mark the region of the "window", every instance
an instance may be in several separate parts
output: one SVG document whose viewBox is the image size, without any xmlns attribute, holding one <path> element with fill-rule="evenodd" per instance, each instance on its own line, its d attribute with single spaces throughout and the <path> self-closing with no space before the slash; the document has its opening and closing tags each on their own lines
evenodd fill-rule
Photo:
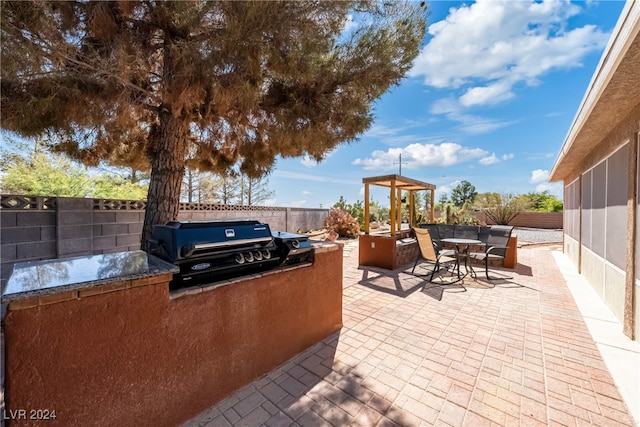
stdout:
<svg viewBox="0 0 640 427">
<path fill-rule="evenodd" d="M 565 192 L 564 196 L 565 204 L 565 212 L 564 216 L 565 228 L 566 233 L 571 237 L 577 240 L 579 239 L 579 180 L 575 180 L 565 187 Z"/>
<path fill-rule="evenodd" d="M 627 205 L 629 144 L 625 144 L 607 158 L 582 175 L 582 245 L 621 269 L 625 269 L 626 258 Z"/>
</svg>

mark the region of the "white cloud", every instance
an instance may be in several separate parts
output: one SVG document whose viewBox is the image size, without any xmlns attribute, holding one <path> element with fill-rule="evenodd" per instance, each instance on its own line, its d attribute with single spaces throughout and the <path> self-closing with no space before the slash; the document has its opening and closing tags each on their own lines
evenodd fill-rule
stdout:
<svg viewBox="0 0 640 427">
<path fill-rule="evenodd" d="M 514 159 L 514 155 L 513 153 L 505 154 L 500 157 L 496 156 L 496 154 L 492 152 L 491 156 L 488 156 L 483 158 L 479 160 L 479 163 L 483 165 L 490 165 L 495 164 L 512 159 L 513 157 Z"/>
<path fill-rule="evenodd" d="M 570 30 L 565 29 L 568 19 L 580 13 L 581 7 L 562 0 L 548 0 L 541 3 L 535 1 L 479 0 L 472 4 L 450 9 L 447 19 L 431 24 L 427 30 L 431 38 L 416 59 L 410 75 L 423 77 L 425 84 L 440 88 L 464 88 L 464 93 L 459 101 L 465 106 L 494 104 L 514 97 L 513 87 L 518 83 L 537 85 L 541 76 L 553 70 L 578 67 L 586 54 L 601 49 L 606 45 L 609 35 L 590 24 Z"/>
<path fill-rule="evenodd" d="M 303 190 L 302 192 L 301 190 L 301 194 L 305 196 L 311 195 L 313 193 L 307 190 Z"/>
<path fill-rule="evenodd" d="M 460 102 L 463 106 L 468 107 L 474 105 L 487 105 L 496 104 L 514 97 L 515 95 L 511 89 L 511 85 L 506 81 L 500 81 L 481 87 L 474 87 L 467 90 L 460 98 Z"/>
<path fill-rule="evenodd" d="M 278 200 L 274 198 L 272 199 L 267 199 L 262 202 L 262 205 L 265 206 L 276 206 L 277 201 Z"/>
<path fill-rule="evenodd" d="M 530 183 L 535 184 L 542 183 L 547 181 L 549 177 L 549 172 L 548 170 L 536 169 L 531 172 L 531 176 L 529 180 Z"/>
<path fill-rule="evenodd" d="M 354 160 L 351 164 L 361 166 L 367 170 L 394 169 L 398 167 L 399 156 L 402 155 L 403 166 L 412 169 L 423 167 L 443 167 L 450 166 L 468 161 L 477 158 L 482 158 L 488 154 L 486 151 L 479 148 L 472 148 L 464 147 L 456 143 L 447 142 L 438 145 L 432 144 L 421 144 L 417 143 L 411 144 L 403 148 L 391 148 L 386 151 L 378 150 L 374 151 L 369 158 Z"/>
<path fill-rule="evenodd" d="M 293 201 L 288 204 L 289 207 L 301 207 L 307 204 L 308 203 L 307 200 L 300 200 L 296 201 Z"/>
<path fill-rule="evenodd" d="M 485 157 L 479 160 L 479 163 L 483 165 L 490 165 L 498 163 L 500 163 L 501 160 L 494 154 L 493 152 L 491 156 Z"/>
</svg>

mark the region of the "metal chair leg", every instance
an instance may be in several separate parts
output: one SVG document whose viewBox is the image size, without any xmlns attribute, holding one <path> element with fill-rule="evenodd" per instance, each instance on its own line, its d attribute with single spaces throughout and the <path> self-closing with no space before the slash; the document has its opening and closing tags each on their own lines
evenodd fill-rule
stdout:
<svg viewBox="0 0 640 427">
<path fill-rule="evenodd" d="M 485 259 L 485 272 L 487 280 L 499 280 L 512 279 L 513 277 L 514 276 L 495 277 L 491 277 L 489 276 L 488 265 L 488 261 L 489 257 L 487 256 Z"/>
</svg>

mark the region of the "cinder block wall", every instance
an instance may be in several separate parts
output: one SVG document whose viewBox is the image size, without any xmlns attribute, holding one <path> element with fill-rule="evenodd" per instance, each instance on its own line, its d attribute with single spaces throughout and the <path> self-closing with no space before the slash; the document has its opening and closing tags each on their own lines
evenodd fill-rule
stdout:
<svg viewBox="0 0 640 427">
<path fill-rule="evenodd" d="M 563 229 L 563 212 L 523 212 L 515 217 L 509 224 L 516 227 L 538 228 L 545 229 Z M 479 220 L 491 225 L 494 223 L 487 219 L 483 212 L 477 214 Z"/>
<path fill-rule="evenodd" d="M 14 263 L 19 262 L 136 250 L 140 248 L 141 234 L 145 211 L 145 202 L 135 201 L 8 195 L 1 195 L 0 228 L 1 283 L 2 288 L 10 275 Z M 322 228 L 323 222 L 328 215 L 329 209 L 313 209 L 255 206 L 199 204 L 182 203 L 178 220 L 217 220 L 250 219 L 267 223 L 273 231 L 303 232 Z"/>
<path fill-rule="evenodd" d="M 516 227 L 536 228 L 547 229 L 563 229 L 563 212 L 523 212 L 514 218 L 509 224 Z M 483 212 L 475 212 L 474 214 L 479 221 L 488 225 L 495 225 L 492 221 L 488 219 Z M 442 213 L 437 211 L 435 216 L 439 219 L 442 215 Z"/>
</svg>

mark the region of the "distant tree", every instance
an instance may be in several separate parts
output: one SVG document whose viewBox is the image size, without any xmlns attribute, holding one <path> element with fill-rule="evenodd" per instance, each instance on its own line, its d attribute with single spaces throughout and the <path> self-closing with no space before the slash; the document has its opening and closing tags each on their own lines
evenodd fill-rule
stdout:
<svg viewBox="0 0 640 427">
<path fill-rule="evenodd" d="M 389 219 L 389 208 L 387 207 L 381 206 L 379 202 L 375 201 L 370 201 L 370 208 L 369 206 L 370 214 L 370 221 L 385 221 Z"/>
<path fill-rule="evenodd" d="M 454 206 L 458 208 L 462 207 L 466 204 L 472 204 L 477 196 L 476 188 L 469 181 L 463 181 L 453 189 L 451 195 L 451 200 Z"/>
<path fill-rule="evenodd" d="M 530 192 L 521 196 L 529 205 L 529 210 L 535 211 L 546 212 L 561 212 L 563 209 L 563 202 L 559 200 L 553 195 L 550 194 L 548 190 L 541 192 Z"/>
<path fill-rule="evenodd" d="M 11 164 L 5 165 L 0 182 L 0 188 L 3 193 L 30 195 L 38 195 L 68 197 L 85 197 L 136 200 L 143 200 L 147 192 L 146 186 L 136 185 L 123 178 L 106 174 L 90 174 L 85 167 L 80 166 L 61 156 L 43 152 L 35 152 L 27 158 L 13 154 Z"/>
<path fill-rule="evenodd" d="M 334 204 L 333 207 L 335 209 L 339 209 L 345 211 L 347 210 L 347 203 L 345 198 L 341 195 L 339 198 L 339 201 Z"/>
<path fill-rule="evenodd" d="M 182 195 L 181 199 L 189 203 L 204 203 L 203 198 L 201 185 L 205 179 L 206 174 L 187 166 L 185 173 L 181 190 Z"/>
<path fill-rule="evenodd" d="M 220 184 L 217 191 L 217 197 L 222 204 L 234 204 L 240 201 L 240 185 L 239 181 L 236 177 L 232 176 L 227 176 L 221 178 Z"/>
<path fill-rule="evenodd" d="M 431 191 L 423 191 L 421 192 L 417 192 L 414 198 L 415 204 L 414 211 L 417 215 L 415 219 L 416 223 L 426 223 L 430 221 L 431 209 Z"/>
<path fill-rule="evenodd" d="M 269 172 L 277 156 L 288 157 L 307 155 L 319 161 L 340 143 L 353 141 L 372 124 L 372 103 L 403 78 L 418 53 L 426 30 L 426 2 L 396 1 L 271 1 L 255 2 L 233 1 L 28 1 L 2 2 L 0 25 L 2 44 L 0 63 L 1 127 L 28 137 L 46 133 L 50 144 L 90 165 L 109 159 L 115 147 L 131 144 L 133 132 L 142 131 L 145 149 L 128 151 L 146 154 L 151 171 L 142 242 L 147 242 L 154 225 L 177 218 L 187 154 L 195 150 L 199 170 L 209 170 L 225 176 L 238 162 L 242 173 L 255 178 Z M 357 19 L 357 28 L 345 32 L 346 17 L 351 14 Z"/>
<path fill-rule="evenodd" d="M 435 206 L 436 209 L 442 212 L 447 204 L 449 204 L 449 199 L 447 194 L 443 192 L 438 198 L 438 200 Z"/>
<path fill-rule="evenodd" d="M 241 188 L 240 195 L 241 198 L 240 203 L 250 206 L 259 205 L 268 200 L 274 197 L 275 193 L 274 191 L 269 189 L 269 181 L 266 176 L 258 178 L 250 178 L 252 177 L 242 175 L 239 179 Z"/>
</svg>

